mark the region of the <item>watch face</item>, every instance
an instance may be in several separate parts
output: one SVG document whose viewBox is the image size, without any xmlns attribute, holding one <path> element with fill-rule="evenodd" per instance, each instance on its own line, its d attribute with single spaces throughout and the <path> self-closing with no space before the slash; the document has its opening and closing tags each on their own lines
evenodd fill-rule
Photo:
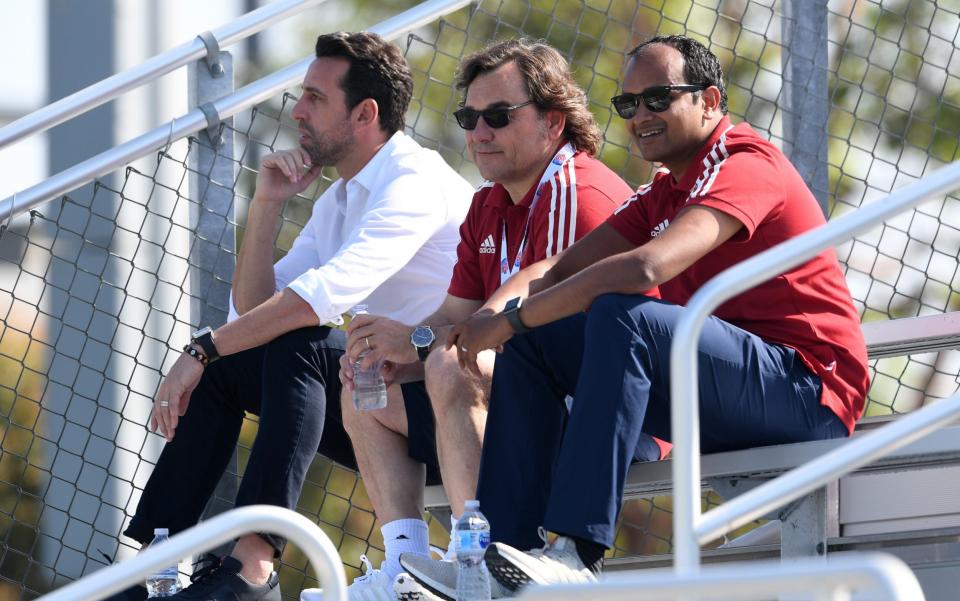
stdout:
<svg viewBox="0 0 960 601">
<path fill-rule="evenodd" d="M 429 346 L 434 340 L 435 336 L 433 332 L 430 328 L 424 326 L 416 327 L 411 335 L 411 341 L 414 346 L 421 347 Z"/>
<path fill-rule="evenodd" d="M 512 310 L 517 308 L 520 304 L 521 299 L 520 297 L 516 297 L 507 301 L 504 307 L 504 312 Z"/>
<path fill-rule="evenodd" d="M 212 328 L 210 326 L 206 326 L 196 331 L 192 335 L 192 339 L 196 339 L 201 337 L 207 334 L 212 332 Z"/>
</svg>

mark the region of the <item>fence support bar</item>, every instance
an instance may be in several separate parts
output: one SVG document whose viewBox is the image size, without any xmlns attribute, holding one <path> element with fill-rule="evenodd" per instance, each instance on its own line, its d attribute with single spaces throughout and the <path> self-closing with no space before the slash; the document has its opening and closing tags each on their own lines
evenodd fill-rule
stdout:
<svg viewBox="0 0 960 601">
<path fill-rule="evenodd" d="M 197 108 L 185 115 L 113 148 L 0 201 L 0 223 L 74 189 L 170 143 L 205 128 L 206 120 L 204 114 Z M 278 92 L 299 83 L 314 58 L 310 56 L 242 88 L 230 95 L 214 101 L 214 107 L 223 121 L 248 108 L 266 100 Z M 391 40 L 408 31 L 470 4 L 472 0 L 430 0 L 367 29 Z"/>
<path fill-rule="evenodd" d="M 347 601 L 345 571 L 335 546 L 317 525 L 294 511 L 274 506 L 254 505 L 229 511 L 171 537 L 167 543 L 147 549 L 130 559 L 100 570 L 42 597 L 42 601 L 75 601 L 79 599 L 94 601 L 101 599 L 144 581 L 148 574 L 178 562 L 183 558 L 204 551 L 252 532 L 269 532 L 282 535 L 304 552 L 316 572 L 319 582 L 324 586 L 324 601 Z"/>
<path fill-rule="evenodd" d="M 198 36 L 191 41 L 154 57 L 135 67 L 102 80 L 27 115 L 0 129 L 0 149 L 31 134 L 42 132 L 105 103 L 128 91 L 206 56 L 208 48 Z M 242 16 L 230 23 L 213 30 L 212 35 L 221 46 L 228 46 L 261 31 L 275 23 L 325 1 L 321 0 L 277 0 Z"/>
</svg>

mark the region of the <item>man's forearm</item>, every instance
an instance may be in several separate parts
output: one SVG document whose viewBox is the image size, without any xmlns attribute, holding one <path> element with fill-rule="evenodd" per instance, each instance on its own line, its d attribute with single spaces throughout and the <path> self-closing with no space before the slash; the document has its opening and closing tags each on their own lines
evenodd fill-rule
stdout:
<svg viewBox="0 0 960 601">
<path fill-rule="evenodd" d="M 255 197 L 250 206 L 247 224 L 234 275 L 232 288 L 234 304 L 239 314 L 244 314 L 273 296 L 275 289 L 275 277 L 273 267 L 273 251 L 277 219 L 282 209 L 282 205 L 275 203 L 258 202 Z"/>
<path fill-rule="evenodd" d="M 281 335 L 299 328 L 319 325 L 317 317 L 311 306 L 294 292 L 288 288 L 284 288 L 281 292 L 247 312 L 241 317 L 218 328 L 214 333 L 214 342 L 220 355 L 229 355 L 265 344 Z"/>
<path fill-rule="evenodd" d="M 496 312 L 502 311 L 507 301 L 518 296 L 526 297 L 546 289 L 558 282 L 555 272 L 552 268 L 555 262 L 554 258 L 549 258 L 538 262 L 522 270 L 509 279 L 499 288 L 494 293 L 483 305 L 482 309 L 486 309 Z"/>
</svg>

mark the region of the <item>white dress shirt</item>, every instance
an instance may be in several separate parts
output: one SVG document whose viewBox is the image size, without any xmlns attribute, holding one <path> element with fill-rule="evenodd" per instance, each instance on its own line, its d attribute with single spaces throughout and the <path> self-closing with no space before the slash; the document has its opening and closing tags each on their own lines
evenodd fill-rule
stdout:
<svg viewBox="0 0 960 601">
<path fill-rule="evenodd" d="M 473 188 L 434 151 L 425 149 L 403 132 L 397 132 L 350 181 L 337 180 L 315 201 L 311 217 L 286 255 L 274 265 L 276 290 L 288 287 L 312 306 L 320 324 L 340 323 L 342 315 L 358 304 L 367 304 L 369 314 L 381 315 L 412 325 L 420 322 L 438 308 L 445 296 L 455 262 L 460 226 L 468 210 Z M 230 320 L 237 316 L 231 297 Z"/>
</svg>

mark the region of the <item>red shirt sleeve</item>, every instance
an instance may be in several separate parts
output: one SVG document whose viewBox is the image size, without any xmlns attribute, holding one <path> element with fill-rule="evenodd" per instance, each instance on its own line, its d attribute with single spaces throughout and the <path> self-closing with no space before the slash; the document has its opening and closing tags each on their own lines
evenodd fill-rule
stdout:
<svg viewBox="0 0 960 601">
<path fill-rule="evenodd" d="M 640 246 L 651 240 L 650 233 L 652 229 L 648 212 L 648 203 L 656 203 L 655 196 L 654 181 L 639 188 L 636 193 L 625 201 L 606 222 L 625 238 L 636 246 Z"/>
</svg>

